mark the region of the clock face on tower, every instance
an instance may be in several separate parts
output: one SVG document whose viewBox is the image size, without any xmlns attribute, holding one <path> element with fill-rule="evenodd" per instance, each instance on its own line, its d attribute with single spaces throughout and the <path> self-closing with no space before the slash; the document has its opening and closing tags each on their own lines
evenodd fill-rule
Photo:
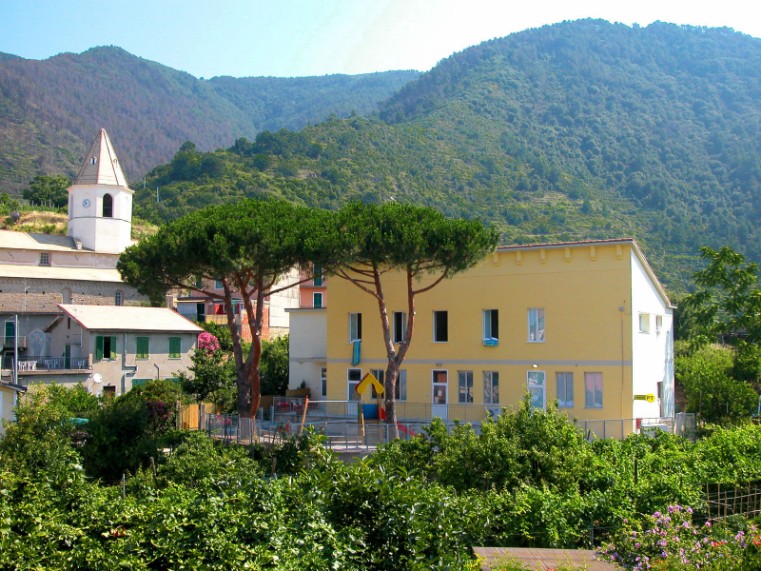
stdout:
<svg viewBox="0 0 761 571">
<path fill-rule="evenodd" d="M 83 209 L 84 208 L 89 208 L 90 204 L 90 200 L 88 199 L 84 199 L 82 202 Z"/>
</svg>

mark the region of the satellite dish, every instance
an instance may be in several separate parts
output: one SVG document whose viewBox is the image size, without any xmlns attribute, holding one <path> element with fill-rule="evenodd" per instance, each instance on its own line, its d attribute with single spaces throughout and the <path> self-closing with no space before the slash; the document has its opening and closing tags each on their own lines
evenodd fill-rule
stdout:
<svg viewBox="0 0 761 571">
<path fill-rule="evenodd" d="M 103 378 L 101 374 L 99 373 L 95 373 L 92 375 L 92 379 L 94 383 L 99 384 L 102 382 Z"/>
</svg>

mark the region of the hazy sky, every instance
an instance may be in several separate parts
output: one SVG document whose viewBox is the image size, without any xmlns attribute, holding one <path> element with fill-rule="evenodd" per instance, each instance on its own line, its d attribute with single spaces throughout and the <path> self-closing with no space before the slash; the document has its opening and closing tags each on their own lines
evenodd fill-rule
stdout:
<svg viewBox="0 0 761 571">
<path fill-rule="evenodd" d="M 63 52 L 80 52 L 98 45 L 118 45 L 133 54 L 201 77 L 230 76 L 301 76 L 340 73 L 353 74 L 394 69 L 427 70 L 451 54 L 489 39 L 545 24 L 590 17 L 643 26 L 657 20 L 680 24 L 729 27 L 761 39 L 761 9 L 750 0 L 703 1 L 641 0 L 405 0 L 0 0 L 0 51 L 38 60 Z"/>
</svg>

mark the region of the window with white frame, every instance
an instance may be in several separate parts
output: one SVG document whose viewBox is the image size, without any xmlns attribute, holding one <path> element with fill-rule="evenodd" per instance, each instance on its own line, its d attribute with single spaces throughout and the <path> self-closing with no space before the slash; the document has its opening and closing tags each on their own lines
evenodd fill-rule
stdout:
<svg viewBox="0 0 761 571">
<path fill-rule="evenodd" d="M 498 330 L 499 317 L 497 309 L 490 309 L 486 310 L 483 310 L 482 322 L 483 328 L 483 339 L 484 345 L 497 345 L 499 338 L 499 328 Z"/>
<path fill-rule="evenodd" d="M 448 342 L 448 311 L 434 311 L 433 316 L 434 342 Z"/>
<path fill-rule="evenodd" d="M 655 325 L 656 333 L 659 334 L 661 333 L 663 326 L 663 316 L 661 315 L 656 315 L 655 320 Z"/>
<path fill-rule="evenodd" d="M 347 400 L 360 400 L 362 396 L 357 393 L 356 389 L 362 378 L 362 373 L 361 369 L 355 368 L 348 368 L 347 371 Z"/>
<path fill-rule="evenodd" d="M 123 292 L 119 290 L 116 290 L 114 296 L 114 300 L 115 306 L 122 306 L 123 304 Z"/>
<path fill-rule="evenodd" d="M 528 342 L 545 342 L 545 312 L 543 308 L 528 308 Z"/>
<path fill-rule="evenodd" d="M 393 343 L 402 343 L 406 337 L 407 325 L 407 312 L 393 312 Z"/>
<path fill-rule="evenodd" d="M 602 408 L 603 404 L 603 396 L 602 373 L 598 372 L 587 372 L 584 374 L 585 380 L 585 408 Z"/>
<path fill-rule="evenodd" d="M 361 340 L 362 336 L 362 313 L 349 313 L 349 342 Z"/>
<path fill-rule="evenodd" d="M 395 396 L 397 401 L 407 401 L 407 377 L 406 370 L 399 370 L 397 380 L 395 391 Z"/>
<path fill-rule="evenodd" d="M 321 292 L 313 292 L 313 307 L 316 308 L 322 308 L 323 306 L 323 293 Z"/>
<path fill-rule="evenodd" d="M 395 400 L 400 401 L 406 401 L 407 395 L 406 370 L 399 370 L 398 372 L 395 390 Z M 371 369 L 371 372 L 381 384 L 385 386 L 385 369 Z M 372 388 L 372 398 L 376 400 L 379 396 L 374 386 Z"/>
<path fill-rule="evenodd" d="M 544 371 L 532 369 L 532 370 L 527 371 L 527 387 L 530 397 L 531 407 L 542 410 L 546 409 L 546 372 Z"/>
<path fill-rule="evenodd" d="M 496 371 L 483 371 L 483 404 L 499 404 L 499 373 Z"/>
<path fill-rule="evenodd" d="M 215 279 L 214 282 L 214 288 L 220 290 L 224 288 L 223 283 L 221 279 Z"/>
<path fill-rule="evenodd" d="M 443 405 L 447 404 L 447 397 L 448 391 L 447 387 L 448 379 L 448 371 L 444 370 L 432 370 L 432 386 L 433 392 L 432 403 L 435 405 Z"/>
<path fill-rule="evenodd" d="M 644 333 L 650 333 L 650 314 L 646 313 L 639 313 L 639 332 Z"/>
<path fill-rule="evenodd" d="M 558 406 L 560 408 L 573 408 L 574 404 L 573 383 L 573 372 L 556 372 L 556 390 Z"/>
<path fill-rule="evenodd" d="M 473 371 L 458 371 L 458 403 L 473 403 Z"/>
</svg>

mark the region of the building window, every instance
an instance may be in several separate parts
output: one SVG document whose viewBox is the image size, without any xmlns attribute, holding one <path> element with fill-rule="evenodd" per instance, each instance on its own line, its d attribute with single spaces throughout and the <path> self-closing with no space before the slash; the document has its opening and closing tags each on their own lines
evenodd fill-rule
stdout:
<svg viewBox="0 0 761 571">
<path fill-rule="evenodd" d="M 406 336 L 407 326 L 407 312 L 393 312 L 393 342 L 398 344 L 404 342 Z"/>
<path fill-rule="evenodd" d="M 644 333 L 650 333 L 650 315 L 647 313 L 639 313 L 639 332 Z"/>
<path fill-rule="evenodd" d="M 596 372 L 589 373 L 585 373 L 585 408 L 602 408 L 603 404 L 602 383 L 602 373 Z"/>
<path fill-rule="evenodd" d="M 379 382 L 385 388 L 385 369 L 371 369 L 370 372 Z M 377 392 L 375 386 L 371 386 L 371 397 L 376 400 L 380 396 Z"/>
<path fill-rule="evenodd" d="M 545 342 L 545 314 L 543 308 L 528 308 L 528 338 L 529 342 Z"/>
<path fill-rule="evenodd" d="M 169 353 L 168 357 L 171 359 L 181 359 L 181 337 L 169 337 Z"/>
<path fill-rule="evenodd" d="M 215 279 L 214 284 L 214 288 L 220 290 L 224 288 L 222 280 L 218 279 Z"/>
<path fill-rule="evenodd" d="M 556 386 L 558 406 L 560 408 L 571 408 L 574 406 L 573 387 L 573 372 L 556 372 Z"/>
<path fill-rule="evenodd" d="M 313 307 L 316 308 L 322 308 L 323 306 L 323 296 L 322 292 L 313 292 Z"/>
<path fill-rule="evenodd" d="M 136 339 L 136 359 L 147 359 L 149 356 L 149 337 L 145 336 L 137 336 Z"/>
<path fill-rule="evenodd" d="M 483 404 L 499 404 L 499 374 L 495 371 L 483 371 Z"/>
<path fill-rule="evenodd" d="M 434 323 L 434 342 L 448 342 L 448 311 L 434 311 L 433 317 Z"/>
<path fill-rule="evenodd" d="M 656 333 L 659 334 L 661 333 L 663 326 L 663 316 L 661 315 L 656 315 L 655 320 L 655 325 Z"/>
<path fill-rule="evenodd" d="M 104 194 L 102 204 L 103 205 L 102 210 L 102 216 L 109 218 L 113 217 L 113 197 L 109 194 Z"/>
<path fill-rule="evenodd" d="M 432 370 L 433 392 L 432 403 L 435 405 L 443 405 L 447 404 L 447 392 L 448 372 L 445 370 Z"/>
<path fill-rule="evenodd" d="M 407 395 L 406 370 L 399 370 L 398 372 L 395 390 L 395 401 L 406 401 Z M 385 370 L 381 369 L 372 369 L 371 372 L 385 388 Z M 376 400 L 379 396 L 373 385 L 372 390 L 372 398 Z"/>
<path fill-rule="evenodd" d="M 527 372 L 527 387 L 531 401 L 531 407 L 544 410 L 546 407 L 546 375 L 545 371 L 531 370 Z"/>
<path fill-rule="evenodd" d="M 313 268 L 313 286 L 322 286 L 323 284 L 322 267 L 315 265 Z"/>
<path fill-rule="evenodd" d="M 397 380 L 395 391 L 395 396 L 397 401 L 407 401 L 407 379 L 406 370 L 399 370 Z"/>
<path fill-rule="evenodd" d="M 498 310 L 494 309 L 483 310 L 483 339 L 484 345 L 491 346 L 498 345 L 499 334 L 498 325 Z"/>
<path fill-rule="evenodd" d="M 458 403 L 473 403 L 473 371 L 458 371 Z"/>
<path fill-rule="evenodd" d="M 97 336 L 96 341 L 95 356 L 96 360 L 114 360 L 117 356 L 116 336 Z"/>
<path fill-rule="evenodd" d="M 347 369 L 347 400 L 357 401 L 361 399 L 361 395 L 356 391 L 357 385 L 361 382 L 362 373 L 361 369 L 353 368 Z"/>
<path fill-rule="evenodd" d="M 349 313 L 349 342 L 353 342 L 358 341 L 362 339 L 362 313 Z"/>
<path fill-rule="evenodd" d="M 114 300 L 116 306 L 122 306 L 123 304 L 123 293 L 119 290 L 115 291 Z"/>
<path fill-rule="evenodd" d="M 327 368 L 324 367 L 320 369 L 321 397 L 327 397 Z"/>
<path fill-rule="evenodd" d="M 42 266 L 50 266 L 50 254 L 47 252 L 41 252 L 40 254 L 39 261 L 39 265 Z"/>
</svg>

